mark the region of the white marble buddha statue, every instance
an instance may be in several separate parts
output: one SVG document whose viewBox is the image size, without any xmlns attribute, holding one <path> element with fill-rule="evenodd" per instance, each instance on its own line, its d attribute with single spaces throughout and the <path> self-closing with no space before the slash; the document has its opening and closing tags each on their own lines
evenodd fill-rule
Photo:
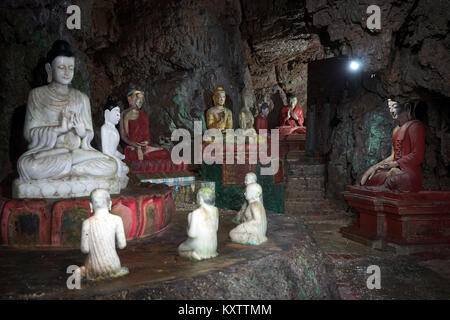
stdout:
<svg viewBox="0 0 450 320">
<path fill-rule="evenodd" d="M 255 245 L 259 245 L 267 241 L 266 233 L 267 229 L 267 221 L 265 209 L 261 200 L 262 190 L 261 186 L 256 183 L 251 183 L 246 187 L 245 196 L 248 202 L 248 205 L 244 214 L 246 218 L 245 222 L 242 223 L 230 231 L 229 235 L 232 241 L 237 243 Z"/>
<path fill-rule="evenodd" d="M 178 246 L 178 251 L 180 256 L 194 260 L 200 260 L 212 258 L 217 256 L 217 234 L 219 222 L 219 218 L 218 209 L 214 206 L 215 198 L 215 192 L 209 188 L 201 188 L 197 194 L 197 201 L 200 207 L 192 212 L 188 216 L 188 227 L 187 229 L 188 239 Z"/>
<path fill-rule="evenodd" d="M 120 179 L 121 189 L 123 189 L 127 186 L 129 179 L 127 175 L 130 170 L 124 161 L 125 157 L 126 156 L 117 150 L 120 140 L 120 136 L 119 132 L 116 127 L 119 122 L 121 118 L 121 113 L 120 106 L 110 97 L 108 97 L 108 101 L 104 108 L 104 118 L 105 122 L 101 128 L 101 134 L 102 152 L 114 158 L 118 166 L 118 175 Z"/>
<path fill-rule="evenodd" d="M 47 56 L 46 70 L 49 84 L 33 89 L 29 94 L 25 119 L 24 130 L 25 139 L 29 142 L 28 150 L 18 159 L 18 167 L 19 179 L 14 180 L 13 189 L 13 196 L 17 198 L 63 198 L 84 196 L 89 195 L 92 190 L 99 187 L 108 189 L 110 193 L 120 193 L 119 179 L 117 175 L 118 166 L 113 158 L 94 149 L 90 144 L 94 136 L 89 98 L 83 93 L 69 86 L 74 75 L 75 59 L 70 45 L 65 40 L 56 40 Z"/>
</svg>

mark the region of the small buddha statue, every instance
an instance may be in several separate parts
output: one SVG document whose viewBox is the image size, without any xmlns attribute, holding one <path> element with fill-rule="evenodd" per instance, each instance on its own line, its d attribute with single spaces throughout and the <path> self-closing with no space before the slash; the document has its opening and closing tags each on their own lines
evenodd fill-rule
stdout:
<svg viewBox="0 0 450 320">
<path fill-rule="evenodd" d="M 180 256 L 195 260 L 200 260 L 212 258 L 217 256 L 217 235 L 219 219 L 218 209 L 214 206 L 215 202 L 215 194 L 213 190 L 209 188 L 201 188 L 197 194 L 197 202 L 200 207 L 192 212 L 188 216 L 188 227 L 187 229 L 188 239 L 179 245 L 178 250 Z"/>
<path fill-rule="evenodd" d="M 286 131 L 287 134 L 295 134 L 299 133 L 302 134 L 306 133 L 306 129 L 303 125 L 304 121 L 303 111 L 301 107 L 297 106 L 298 101 L 296 96 L 291 93 L 290 92 L 287 96 L 288 103 L 289 105 L 282 108 L 280 112 L 280 126 L 291 127 L 290 131 Z"/>
<path fill-rule="evenodd" d="M 88 195 L 96 186 L 106 188 L 111 192 L 119 193 L 120 185 L 117 176 L 117 163 L 113 158 L 94 149 L 90 144 L 94 136 L 89 98 L 83 93 L 69 86 L 74 75 L 75 67 L 75 58 L 71 46 L 65 40 L 56 40 L 47 55 L 46 70 L 49 84 L 31 90 L 28 99 L 24 128 L 24 136 L 29 143 L 28 150 L 19 158 L 17 166 L 19 178 L 14 181 L 13 188 L 13 196 L 19 198 L 59 198 L 76 197 Z"/>
<path fill-rule="evenodd" d="M 125 155 L 117 150 L 120 140 L 120 136 L 119 132 L 116 127 L 119 122 L 121 118 L 121 112 L 120 107 L 114 99 L 110 95 L 106 104 L 104 107 L 104 118 L 105 122 L 101 128 L 101 134 L 102 152 L 114 158 L 118 166 L 118 175 L 120 180 L 121 188 L 122 189 L 126 188 L 129 179 L 127 175 L 129 171 L 128 166 L 121 160 L 125 160 Z"/>
<path fill-rule="evenodd" d="M 255 118 L 255 128 L 259 135 L 259 129 L 264 129 L 268 130 L 268 121 L 267 117 L 270 111 L 270 108 L 268 104 L 267 103 L 263 103 L 261 106 L 261 111 L 259 115 Z"/>
<path fill-rule="evenodd" d="M 400 124 L 393 130 L 392 141 L 392 152 L 389 157 L 371 167 L 363 174 L 360 182 L 362 186 L 374 187 L 381 190 L 388 190 L 402 192 L 414 192 L 422 190 L 422 175 L 420 166 L 424 159 L 425 141 L 425 129 L 423 125 L 420 121 L 413 118 L 412 107 L 410 103 L 401 104 L 395 101 L 388 99 L 388 106 L 392 117 Z"/>
<path fill-rule="evenodd" d="M 230 231 L 229 235 L 233 242 L 244 244 L 259 245 L 267 241 L 266 233 L 267 229 L 267 221 L 265 209 L 262 202 L 262 189 L 260 185 L 256 183 L 251 183 L 246 186 L 245 197 L 248 202 L 248 205 L 245 211 L 244 216 L 246 217 L 245 222 L 240 224 Z"/>
<path fill-rule="evenodd" d="M 171 158 L 168 150 L 158 147 L 152 147 L 150 144 L 150 129 L 149 120 L 145 112 L 141 109 L 144 102 L 144 92 L 134 89 L 132 89 L 127 95 L 129 106 L 122 114 L 122 118 L 120 124 L 120 132 L 122 140 L 127 144 L 125 150 L 125 156 L 126 162 L 148 160 L 166 160 Z"/>
<path fill-rule="evenodd" d="M 103 189 L 96 189 L 91 193 L 90 200 L 91 213 L 93 211 L 94 215 L 84 221 L 82 225 L 81 242 L 81 252 L 88 254 L 85 265 L 75 270 L 81 277 L 90 280 L 97 280 L 113 278 L 123 276 L 129 273 L 128 268 L 122 267 L 116 251 L 116 240 L 118 249 L 124 249 L 126 246 L 126 239 L 123 225 L 122 218 L 110 213 L 111 207 L 111 201 L 109 193 Z"/>
<path fill-rule="evenodd" d="M 234 223 L 239 224 L 246 221 L 246 220 L 252 218 L 244 215 L 249 212 L 246 211 L 248 204 L 247 200 L 245 200 L 240 210 L 232 220 Z M 257 183 L 257 177 L 255 173 L 251 172 L 250 172 L 245 175 L 245 181 L 244 179 L 245 186 L 247 186 L 252 183 Z M 261 195 L 261 203 L 262 201 L 262 193 Z"/>
<path fill-rule="evenodd" d="M 245 104 L 243 108 L 240 110 L 239 115 L 239 121 L 240 129 L 242 129 L 243 134 L 248 135 L 256 135 L 256 132 L 253 126 L 254 126 L 254 117 L 247 104 Z"/>
<path fill-rule="evenodd" d="M 233 124 L 232 111 L 225 107 L 226 93 L 222 87 L 217 87 L 213 93 L 213 97 L 214 107 L 209 108 L 206 113 L 206 124 L 208 129 L 213 129 L 213 128 L 221 130 L 222 133 L 225 134 L 227 129 L 233 129 Z"/>
</svg>

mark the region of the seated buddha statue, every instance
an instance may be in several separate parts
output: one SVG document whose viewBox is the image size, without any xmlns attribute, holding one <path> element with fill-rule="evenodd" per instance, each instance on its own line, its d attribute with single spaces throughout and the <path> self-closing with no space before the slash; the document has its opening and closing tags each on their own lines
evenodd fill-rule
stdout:
<svg viewBox="0 0 450 320">
<path fill-rule="evenodd" d="M 239 115 L 239 121 L 240 129 L 244 130 L 243 131 L 243 134 L 250 135 L 256 135 L 256 132 L 254 128 L 254 118 L 252 113 L 248 107 L 248 105 L 244 105 L 244 107 L 240 110 Z"/>
<path fill-rule="evenodd" d="M 125 155 L 125 159 L 127 163 L 138 160 L 166 160 L 171 158 L 169 151 L 163 148 L 157 147 L 152 147 L 150 144 L 150 131 L 149 120 L 145 112 L 141 109 L 144 102 L 144 92 L 134 89 L 132 89 L 127 96 L 129 108 L 123 111 L 120 126 L 120 133 L 122 139 L 127 145 L 124 151 Z"/>
<path fill-rule="evenodd" d="M 306 129 L 303 125 L 304 121 L 303 111 L 301 107 L 297 106 L 298 101 L 294 94 L 289 93 L 287 96 L 288 102 L 289 105 L 282 108 L 280 112 L 280 127 L 286 127 L 287 130 L 283 130 L 282 134 L 302 134 L 306 133 Z"/>
<path fill-rule="evenodd" d="M 56 40 L 48 54 L 45 67 L 49 84 L 34 89 L 29 93 L 24 126 L 24 136 L 29 143 L 28 150 L 19 158 L 17 166 L 19 175 L 13 185 L 13 191 L 14 197 L 48 198 L 88 196 L 94 187 L 105 187 L 110 193 L 118 193 L 120 189 L 117 173 L 118 168 L 116 162 L 113 158 L 94 149 L 90 144 L 94 136 L 89 98 L 83 93 L 69 86 L 74 75 L 75 65 L 74 54 L 70 45 L 65 40 Z"/>
<path fill-rule="evenodd" d="M 213 93 L 213 97 L 214 106 L 208 109 L 206 113 L 206 125 L 208 129 L 219 129 L 224 135 L 227 129 L 233 129 L 233 122 L 232 111 L 224 106 L 226 98 L 226 93 L 222 87 L 217 87 Z"/>
<path fill-rule="evenodd" d="M 369 187 L 374 187 L 381 190 L 388 190 L 402 192 L 415 192 L 422 189 L 422 175 L 420 166 L 424 159 L 425 141 L 425 130 L 423 124 L 418 120 L 413 119 L 411 104 L 399 104 L 398 102 L 388 99 L 388 104 L 392 117 L 400 124 L 394 130 L 392 137 L 392 152 L 389 157 L 369 168 L 363 175 L 361 179 L 361 185 Z"/>
</svg>

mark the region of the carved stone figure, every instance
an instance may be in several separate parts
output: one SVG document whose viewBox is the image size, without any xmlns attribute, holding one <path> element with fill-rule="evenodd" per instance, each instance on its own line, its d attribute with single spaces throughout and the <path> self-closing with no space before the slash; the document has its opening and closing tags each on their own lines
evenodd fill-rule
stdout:
<svg viewBox="0 0 450 320">
<path fill-rule="evenodd" d="M 226 93 L 222 87 L 217 87 L 213 94 L 214 107 L 209 108 L 206 113 L 206 124 L 208 129 L 213 129 L 213 128 L 221 130 L 222 133 L 226 133 L 226 129 L 233 129 L 233 122 L 232 111 L 225 107 Z"/>
<path fill-rule="evenodd" d="M 263 103 L 261 106 L 261 111 L 259 115 L 255 118 L 255 128 L 259 135 L 259 129 L 268 129 L 268 121 L 267 117 L 270 111 L 270 108 L 268 104 L 267 103 Z"/>
<path fill-rule="evenodd" d="M 267 221 L 265 209 L 261 200 L 262 190 L 261 186 L 256 183 L 251 183 L 246 188 L 245 197 L 249 203 L 244 214 L 247 220 L 230 231 L 230 237 L 233 242 L 244 244 L 259 245 L 267 241 L 266 233 L 267 229 Z"/>
<path fill-rule="evenodd" d="M 368 169 L 363 175 L 361 179 L 361 185 L 368 186 L 376 186 L 382 189 L 385 189 L 402 192 L 410 192 L 422 190 L 422 175 L 420 166 L 424 159 L 425 141 L 425 130 L 423 124 L 418 120 L 413 119 L 412 114 L 412 108 L 410 103 L 400 104 L 395 101 L 389 100 L 388 104 L 392 117 L 399 122 L 399 126 L 395 127 L 392 137 L 392 152 L 389 157 Z"/>
<path fill-rule="evenodd" d="M 88 254 L 85 265 L 74 271 L 89 280 L 97 280 L 113 278 L 123 276 L 129 273 L 128 268 L 122 267 L 116 251 L 116 240 L 118 249 L 124 249 L 126 246 L 126 241 L 122 219 L 118 216 L 110 214 L 111 206 L 111 201 L 109 193 L 103 189 L 96 189 L 91 194 L 91 201 L 90 205 L 94 215 L 83 222 L 81 237 L 81 252 Z"/>
<path fill-rule="evenodd" d="M 245 200 L 240 210 L 233 219 L 232 221 L 237 224 L 239 224 L 252 217 L 246 217 L 245 215 L 248 204 L 247 200 Z M 251 172 L 250 172 L 246 174 L 245 179 L 245 185 L 247 186 L 252 183 L 257 183 L 257 177 L 255 173 Z M 261 196 L 262 198 L 262 193 Z"/>
<path fill-rule="evenodd" d="M 29 143 L 28 150 L 18 159 L 18 167 L 19 179 L 15 180 L 13 186 L 13 196 L 19 198 L 62 198 L 83 196 L 88 195 L 96 187 L 106 188 L 112 193 L 120 193 L 120 188 L 116 162 L 113 158 L 94 149 L 90 144 L 94 136 L 89 99 L 85 94 L 68 86 L 73 78 L 75 66 L 75 58 L 70 46 L 65 40 L 58 40 L 53 45 L 47 56 L 46 70 L 49 84 L 31 90 L 28 100 L 24 128 L 24 136 Z"/>
<path fill-rule="evenodd" d="M 256 135 L 256 132 L 253 126 L 254 126 L 254 118 L 252 113 L 246 104 L 240 111 L 239 114 L 239 119 L 240 129 L 243 129 L 244 134 L 249 134 L 251 133 Z"/>
<path fill-rule="evenodd" d="M 126 162 L 129 162 L 137 160 L 165 160 L 170 159 L 170 153 L 166 149 L 158 147 L 152 147 L 150 144 L 150 129 L 149 120 L 145 112 L 141 109 L 144 102 L 144 92 L 134 89 L 132 89 L 127 96 L 129 107 L 122 114 L 122 118 L 120 126 L 121 139 L 128 145 L 125 149 L 125 156 Z"/>
<path fill-rule="evenodd" d="M 188 227 L 187 229 L 188 239 L 178 246 L 178 251 L 180 256 L 195 260 L 200 260 L 212 258 L 217 256 L 217 235 L 219 219 L 218 209 L 214 206 L 215 200 L 215 196 L 214 191 L 209 188 L 201 188 L 197 194 L 197 202 L 201 207 L 188 214 Z"/>
<path fill-rule="evenodd" d="M 280 126 L 284 126 L 291 127 L 289 134 L 303 133 L 302 134 L 306 133 L 306 129 L 303 125 L 304 121 L 303 111 L 301 107 L 297 106 L 297 98 L 292 94 L 288 94 L 287 97 L 289 105 L 282 108 L 280 112 Z"/>
<path fill-rule="evenodd" d="M 127 175 L 129 171 L 129 169 L 123 160 L 125 159 L 125 155 L 117 150 L 120 140 L 120 136 L 119 132 L 116 127 L 119 122 L 121 118 L 120 106 L 110 97 L 108 97 L 108 101 L 104 108 L 104 118 L 105 122 L 101 128 L 101 132 L 102 152 L 114 158 L 118 166 L 118 175 L 120 179 L 121 188 L 123 189 L 126 188 L 129 179 Z"/>
</svg>

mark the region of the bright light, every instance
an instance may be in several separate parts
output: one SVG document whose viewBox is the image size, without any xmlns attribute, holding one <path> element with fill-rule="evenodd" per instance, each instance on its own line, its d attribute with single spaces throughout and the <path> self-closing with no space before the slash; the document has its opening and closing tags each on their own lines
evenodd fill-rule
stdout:
<svg viewBox="0 0 450 320">
<path fill-rule="evenodd" d="M 356 71 L 360 68 L 361 64 L 357 61 L 353 60 L 354 61 L 351 61 L 349 66 L 352 71 Z"/>
</svg>

